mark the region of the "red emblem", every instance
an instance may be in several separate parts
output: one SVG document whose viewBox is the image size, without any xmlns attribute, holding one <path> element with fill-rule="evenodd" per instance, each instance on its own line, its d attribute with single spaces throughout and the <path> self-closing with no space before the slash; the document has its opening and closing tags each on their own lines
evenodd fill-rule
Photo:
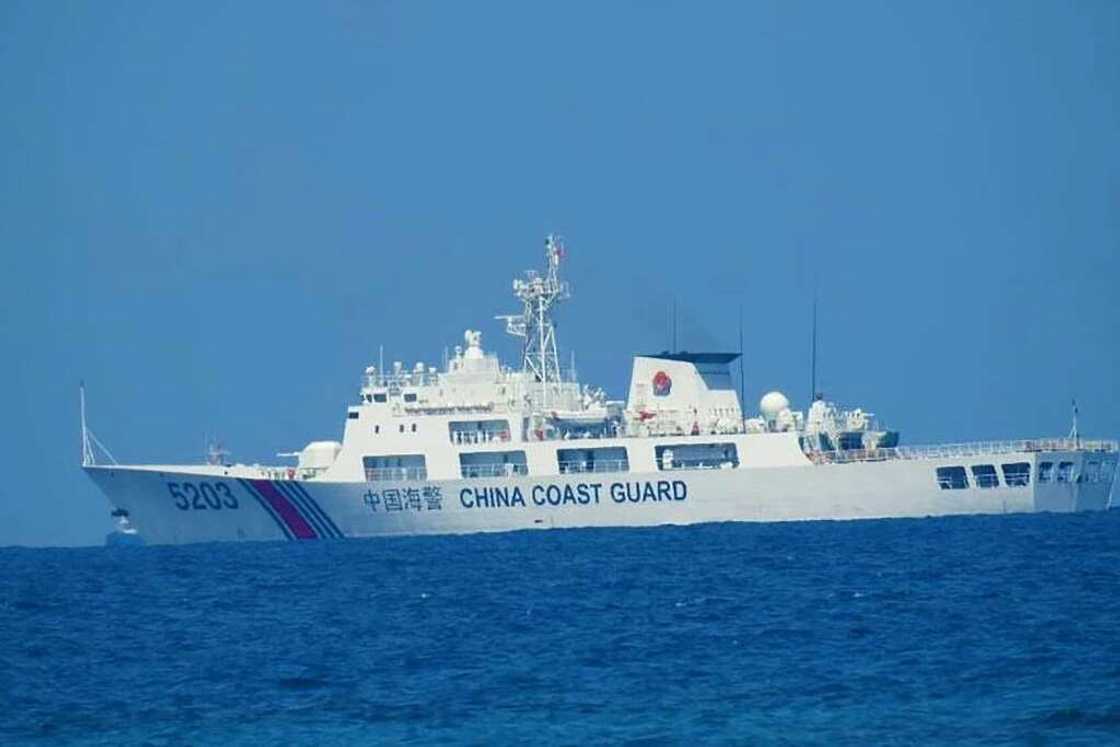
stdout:
<svg viewBox="0 0 1120 747">
<path fill-rule="evenodd" d="M 667 373 L 663 371 L 658 371 L 653 378 L 652 384 L 653 386 L 653 393 L 655 396 L 662 397 L 669 395 L 671 391 L 672 383 L 671 379 Z"/>
</svg>

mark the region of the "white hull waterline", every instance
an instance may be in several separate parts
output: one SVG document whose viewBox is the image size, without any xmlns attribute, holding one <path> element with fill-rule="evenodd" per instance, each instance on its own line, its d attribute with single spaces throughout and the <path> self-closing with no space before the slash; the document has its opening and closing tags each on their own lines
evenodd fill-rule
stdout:
<svg viewBox="0 0 1120 747">
<path fill-rule="evenodd" d="M 339 538 L 585 527 L 680 525 L 708 522 L 919 517 L 959 514 L 1102 510 L 1107 508 L 1117 464 L 1117 442 L 1072 438 L 923 447 L 897 447 L 897 433 L 877 429 L 872 416 L 859 410 L 843 412 L 818 397 L 804 416 L 776 392 L 763 397 L 760 417 L 744 419 L 728 368 L 737 355 L 665 353 L 635 357 L 628 401 L 616 402 L 561 375 L 551 311 L 568 293 L 557 272 L 564 252 L 551 238 L 547 245 L 548 271 L 514 283 L 525 311 L 506 320 L 509 332 L 525 340 L 521 370 L 508 370 L 482 351 L 479 332 L 470 332 L 442 372 L 422 365 L 367 368 L 357 404 L 349 407 L 342 442 L 311 442 L 292 467 L 226 464 L 220 455 L 203 465 L 133 465 L 95 464 L 92 434 L 83 425 L 84 469 L 109 499 L 123 528 L 152 543 Z"/>
</svg>

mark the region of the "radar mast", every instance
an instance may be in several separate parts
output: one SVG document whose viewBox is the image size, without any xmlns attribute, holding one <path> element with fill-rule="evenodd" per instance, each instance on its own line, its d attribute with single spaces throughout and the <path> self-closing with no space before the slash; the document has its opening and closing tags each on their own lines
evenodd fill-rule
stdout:
<svg viewBox="0 0 1120 747">
<path fill-rule="evenodd" d="M 559 278 L 559 266 L 566 254 L 560 237 L 550 234 L 545 241 L 547 269 L 543 275 L 535 270 L 525 271 L 525 279 L 513 279 L 513 292 L 523 303 L 522 314 L 497 317 L 506 321 L 507 334 L 523 338 L 523 351 L 522 370 L 542 385 L 542 404 L 546 404 L 549 386 L 559 384 L 561 380 L 555 326 L 552 317 L 553 306 L 570 296 L 568 284 Z"/>
</svg>

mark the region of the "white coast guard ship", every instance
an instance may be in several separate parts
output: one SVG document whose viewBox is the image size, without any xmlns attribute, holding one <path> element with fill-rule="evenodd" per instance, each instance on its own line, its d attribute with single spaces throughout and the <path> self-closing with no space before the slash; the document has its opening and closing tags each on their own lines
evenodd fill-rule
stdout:
<svg viewBox="0 0 1120 747">
<path fill-rule="evenodd" d="M 295 454 L 292 466 L 232 465 L 221 451 L 197 466 L 95 464 L 96 440 L 85 426 L 83 397 L 83 467 L 109 499 L 123 532 L 157 544 L 224 540 L 288 540 L 602 526 L 644 526 L 706 522 L 935 516 L 948 514 L 1099 510 L 1107 507 L 1117 464 L 1117 442 L 1060 438 L 915 447 L 898 446 L 898 433 L 877 428 L 873 416 L 860 410 L 842 410 L 818 397 L 802 414 L 778 391 L 763 396 L 757 417 L 745 417 L 728 368 L 738 354 L 667 352 L 635 356 L 627 401 L 609 401 L 602 390 L 584 387 L 560 370 L 553 311 L 570 294 L 559 273 L 565 252 L 552 236 L 546 242 L 547 268 L 514 281 L 513 291 L 524 307 L 519 315 L 499 317 L 524 345 L 519 369 L 506 368 L 482 347 L 481 332 L 469 330 L 441 370 L 422 364 L 367 367 L 356 402 L 348 407 L 341 441 L 314 441 Z"/>
</svg>

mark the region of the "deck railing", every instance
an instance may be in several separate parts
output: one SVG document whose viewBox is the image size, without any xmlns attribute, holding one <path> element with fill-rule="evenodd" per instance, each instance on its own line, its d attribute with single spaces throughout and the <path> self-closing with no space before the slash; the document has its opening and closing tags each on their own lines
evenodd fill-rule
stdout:
<svg viewBox="0 0 1120 747">
<path fill-rule="evenodd" d="M 522 476 L 528 474 L 527 465 L 515 463 L 493 464 L 461 464 L 461 477 L 466 478 Z"/>
<path fill-rule="evenodd" d="M 1090 440 L 1066 438 L 1050 438 L 1007 441 L 991 441 L 968 443 L 916 446 L 906 446 L 869 450 L 814 452 L 807 454 L 816 463 L 844 463 L 899 460 L 919 460 L 1048 451 L 1065 452 L 1075 451 L 1105 453 L 1116 453 L 1120 447 L 1115 440 Z"/>
<path fill-rule="evenodd" d="M 731 469 L 738 466 L 736 461 L 719 459 L 705 460 L 690 460 L 685 461 L 675 460 L 667 464 L 662 462 L 658 468 L 662 471 L 708 470 Z"/>
<path fill-rule="evenodd" d="M 559 461 L 559 470 L 561 474 L 580 473 L 629 472 L 629 463 L 627 459 L 609 459 L 607 460 L 597 460 L 593 462 L 581 461 Z"/>
<path fill-rule="evenodd" d="M 365 469 L 366 480 L 369 482 L 388 481 L 427 480 L 427 472 L 426 467 L 388 467 L 386 468 L 369 468 Z"/>
</svg>

